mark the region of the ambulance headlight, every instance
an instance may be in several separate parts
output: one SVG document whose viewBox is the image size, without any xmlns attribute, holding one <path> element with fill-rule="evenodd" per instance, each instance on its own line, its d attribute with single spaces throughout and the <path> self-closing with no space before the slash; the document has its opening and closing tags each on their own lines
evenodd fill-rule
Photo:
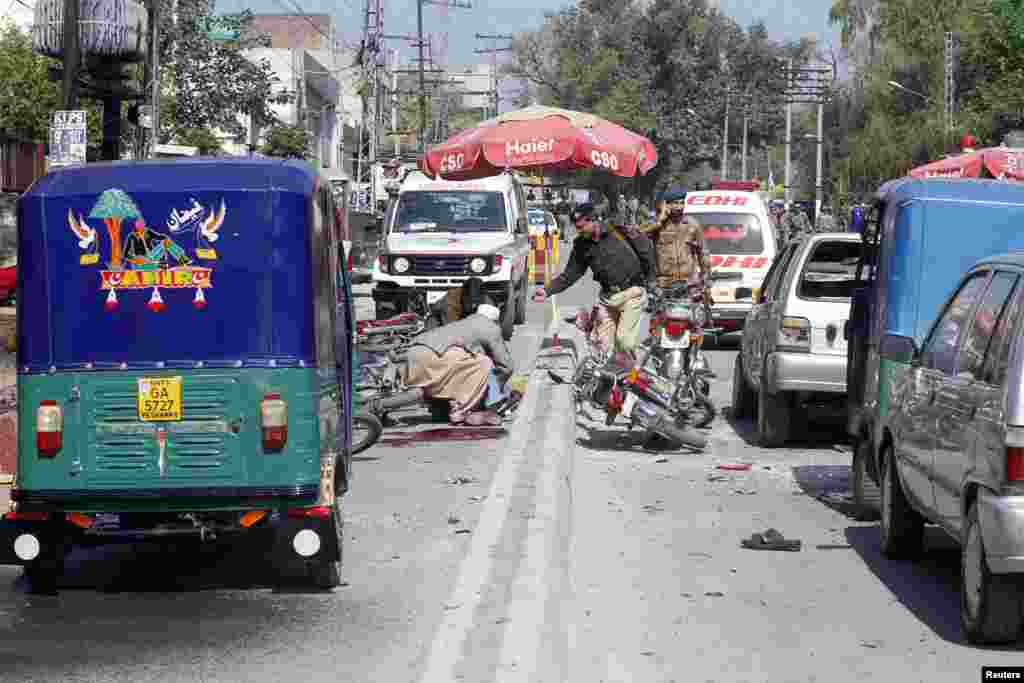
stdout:
<svg viewBox="0 0 1024 683">
<path fill-rule="evenodd" d="M 480 257 L 476 257 L 471 260 L 469 266 L 471 271 L 475 274 L 481 274 L 486 270 L 487 266 L 487 261 Z"/>
<path fill-rule="evenodd" d="M 407 258 L 399 257 L 394 259 L 392 263 L 392 267 L 395 273 L 399 274 L 403 274 L 409 271 L 410 267 L 410 262 Z"/>
</svg>

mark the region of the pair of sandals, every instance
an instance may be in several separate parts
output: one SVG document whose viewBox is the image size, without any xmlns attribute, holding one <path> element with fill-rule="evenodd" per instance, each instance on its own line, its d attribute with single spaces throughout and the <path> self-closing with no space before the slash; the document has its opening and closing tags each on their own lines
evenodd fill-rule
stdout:
<svg viewBox="0 0 1024 683">
<path fill-rule="evenodd" d="M 801 550 L 802 544 L 801 540 L 791 539 L 786 539 L 780 532 L 773 528 L 764 532 L 752 534 L 750 538 L 741 540 L 741 547 L 754 550 L 765 550 L 786 551 L 793 552 Z"/>
</svg>

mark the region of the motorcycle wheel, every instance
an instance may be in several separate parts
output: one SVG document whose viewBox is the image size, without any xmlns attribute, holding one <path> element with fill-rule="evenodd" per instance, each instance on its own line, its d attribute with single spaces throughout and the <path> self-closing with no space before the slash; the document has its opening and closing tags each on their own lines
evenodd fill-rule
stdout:
<svg viewBox="0 0 1024 683">
<path fill-rule="evenodd" d="M 697 391 L 694 395 L 694 399 L 695 407 L 698 418 L 694 423 L 697 428 L 704 428 L 710 425 L 714 419 L 716 414 L 716 409 L 710 398 L 701 391 Z"/>
<path fill-rule="evenodd" d="M 383 425 L 377 417 L 371 414 L 365 413 L 361 413 L 353 416 L 351 453 L 356 454 L 362 452 L 374 444 L 380 437 L 383 431 Z"/>
<path fill-rule="evenodd" d="M 701 434 L 696 432 L 691 429 L 677 425 L 665 419 L 654 431 L 665 437 L 682 445 L 698 451 L 703 450 L 707 444 L 707 439 Z"/>
</svg>

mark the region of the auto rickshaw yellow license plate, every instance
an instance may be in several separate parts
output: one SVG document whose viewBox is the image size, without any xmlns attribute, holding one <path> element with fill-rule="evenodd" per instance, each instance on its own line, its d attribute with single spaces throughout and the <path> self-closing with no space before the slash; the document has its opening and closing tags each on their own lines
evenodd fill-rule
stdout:
<svg viewBox="0 0 1024 683">
<path fill-rule="evenodd" d="M 145 421 L 174 421 L 182 419 L 182 377 L 149 378 L 139 378 L 138 383 L 138 409 L 139 419 Z"/>
</svg>

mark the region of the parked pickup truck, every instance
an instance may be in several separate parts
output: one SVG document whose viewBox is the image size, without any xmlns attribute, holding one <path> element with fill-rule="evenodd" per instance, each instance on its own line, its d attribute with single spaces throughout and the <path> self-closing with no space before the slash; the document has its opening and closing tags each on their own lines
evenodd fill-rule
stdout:
<svg viewBox="0 0 1024 683">
<path fill-rule="evenodd" d="M 486 291 L 503 312 L 500 321 L 505 339 L 511 339 L 515 324 L 525 323 L 528 282 L 527 262 L 529 244 L 526 202 L 521 185 L 515 175 L 507 174 L 475 181 L 459 182 L 433 180 L 418 171 L 406 177 L 385 219 L 385 240 L 373 271 L 373 294 L 377 319 L 386 319 L 410 310 L 412 298 L 425 295 L 428 307 L 472 276 L 483 280 Z"/>
</svg>

